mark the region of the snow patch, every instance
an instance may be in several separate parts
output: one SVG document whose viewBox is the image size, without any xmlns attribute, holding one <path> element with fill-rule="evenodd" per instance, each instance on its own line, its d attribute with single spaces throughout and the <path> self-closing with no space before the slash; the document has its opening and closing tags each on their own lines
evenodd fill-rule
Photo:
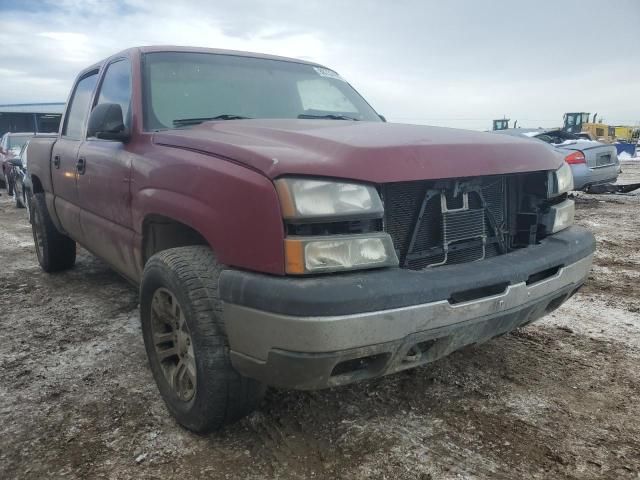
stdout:
<svg viewBox="0 0 640 480">
<path fill-rule="evenodd" d="M 621 160 L 636 160 L 640 159 L 640 157 L 637 156 L 637 153 L 633 156 L 627 152 L 626 151 L 619 154 L 618 155 L 618 159 Z"/>
</svg>

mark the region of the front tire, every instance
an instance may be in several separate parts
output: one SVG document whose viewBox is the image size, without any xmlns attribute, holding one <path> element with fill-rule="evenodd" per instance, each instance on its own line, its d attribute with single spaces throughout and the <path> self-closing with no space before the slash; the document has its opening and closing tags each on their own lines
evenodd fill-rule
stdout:
<svg viewBox="0 0 640 480">
<path fill-rule="evenodd" d="M 75 264 L 76 256 L 76 242 L 69 237 L 59 232 L 50 217 L 45 200 L 45 196 L 42 192 L 32 196 L 32 231 L 38 259 L 40 266 L 45 272 L 50 273 L 65 270 L 71 268 Z"/>
<path fill-rule="evenodd" d="M 140 311 L 143 336 L 151 369 L 161 395 L 171 413 L 181 425 L 195 432 L 204 433 L 216 430 L 245 416 L 257 407 L 264 393 L 265 387 L 257 381 L 241 376 L 231 365 L 228 342 L 222 317 L 222 306 L 218 296 L 218 278 L 221 270 L 211 250 L 203 245 L 164 250 L 151 257 L 145 266 L 140 291 Z"/>
</svg>

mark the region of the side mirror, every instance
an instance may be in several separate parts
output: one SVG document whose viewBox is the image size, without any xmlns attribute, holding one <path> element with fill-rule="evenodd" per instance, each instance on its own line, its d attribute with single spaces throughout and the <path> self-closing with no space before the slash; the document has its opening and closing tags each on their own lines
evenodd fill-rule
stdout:
<svg viewBox="0 0 640 480">
<path fill-rule="evenodd" d="M 124 124 L 122 109 L 119 104 L 109 103 L 105 103 L 95 106 L 90 115 L 88 124 L 87 137 L 94 137 L 106 140 L 115 140 L 125 142 L 129 141 L 130 135 Z"/>
<path fill-rule="evenodd" d="M 15 158 L 15 157 L 11 159 L 10 158 L 9 163 L 12 165 L 18 167 L 22 167 L 22 160 L 19 158 Z"/>
</svg>

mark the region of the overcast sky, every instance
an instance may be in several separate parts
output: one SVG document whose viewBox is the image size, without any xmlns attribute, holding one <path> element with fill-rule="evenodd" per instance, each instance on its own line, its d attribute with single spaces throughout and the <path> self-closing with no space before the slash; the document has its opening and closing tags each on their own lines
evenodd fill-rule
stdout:
<svg viewBox="0 0 640 480">
<path fill-rule="evenodd" d="M 509 117 L 528 127 L 560 125 L 564 111 L 598 112 L 607 123 L 640 124 L 640 0 L 619 0 L 615 2 L 566 0 L 497 1 L 493 0 L 380 0 L 376 1 L 292 0 L 238 0 L 230 1 L 58 0 L 52 1 L 0 0 L 0 103 L 65 101 L 77 71 L 122 49 L 135 45 L 172 44 L 225 48 L 277 54 L 316 61 L 335 69 L 362 93 L 376 109 L 392 121 L 450 126 L 475 129 L 489 129 L 493 118 Z"/>
</svg>

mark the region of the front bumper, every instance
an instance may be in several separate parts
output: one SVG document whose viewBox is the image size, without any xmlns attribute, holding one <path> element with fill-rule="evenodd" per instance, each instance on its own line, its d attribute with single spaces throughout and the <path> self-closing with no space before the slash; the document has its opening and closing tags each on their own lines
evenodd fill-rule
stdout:
<svg viewBox="0 0 640 480">
<path fill-rule="evenodd" d="M 419 271 L 392 269 L 308 278 L 275 277 L 232 270 L 224 271 L 220 278 L 220 290 L 224 305 L 224 316 L 234 367 L 243 374 L 271 385 L 299 389 L 325 388 L 394 372 L 433 361 L 469 344 L 479 343 L 533 321 L 559 306 L 580 287 L 588 275 L 595 246 L 593 235 L 579 227 L 572 227 L 543 240 L 540 244 L 479 262 L 447 266 Z"/>
</svg>

